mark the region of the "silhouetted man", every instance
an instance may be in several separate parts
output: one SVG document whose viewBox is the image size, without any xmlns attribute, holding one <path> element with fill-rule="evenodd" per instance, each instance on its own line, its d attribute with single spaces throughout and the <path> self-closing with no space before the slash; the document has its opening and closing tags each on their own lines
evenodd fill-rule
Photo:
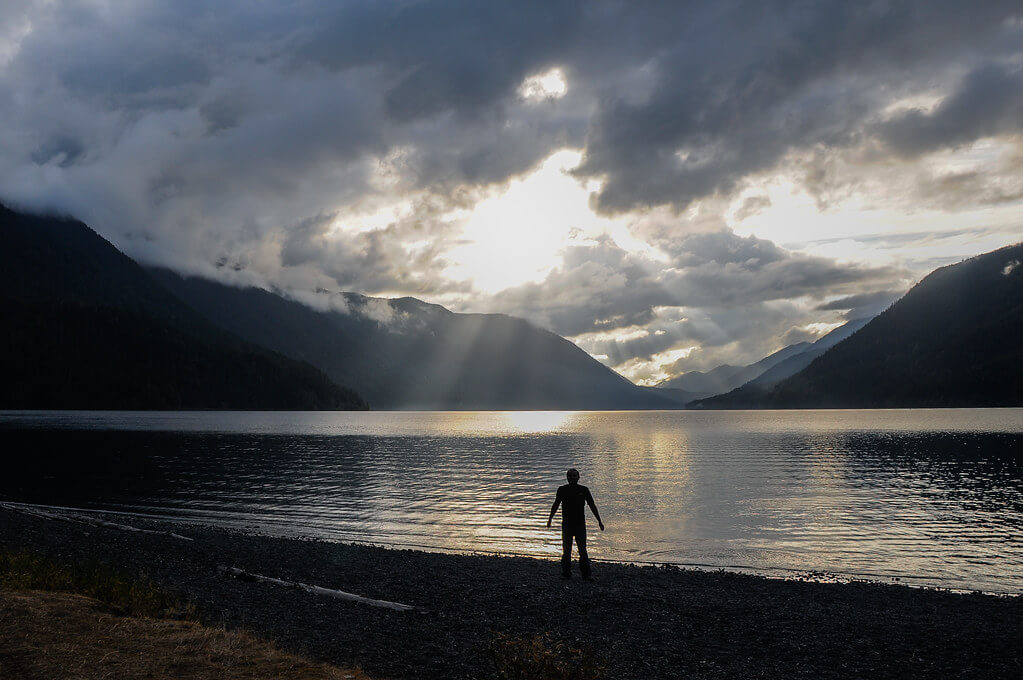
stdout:
<svg viewBox="0 0 1023 680">
<path fill-rule="evenodd" d="M 552 506 L 547 524 L 549 528 L 560 504 L 562 507 L 562 538 L 563 542 L 562 577 L 566 579 L 571 578 L 571 550 L 574 537 L 578 549 L 580 570 L 584 580 L 591 580 L 590 564 L 586 548 L 586 533 L 584 503 L 588 504 L 598 523 L 600 530 L 605 530 L 592 496 L 588 488 L 578 484 L 579 472 L 573 467 L 566 472 L 568 483 L 558 488 L 556 498 Z"/>
</svg>

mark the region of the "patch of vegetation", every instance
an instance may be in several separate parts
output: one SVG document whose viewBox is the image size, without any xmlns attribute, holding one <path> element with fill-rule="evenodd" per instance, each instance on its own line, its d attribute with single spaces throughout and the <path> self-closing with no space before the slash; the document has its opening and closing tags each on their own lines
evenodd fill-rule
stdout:
<svg viewBox="0 0 1023 680">
<path fill-rule="evenodd" d="M 159 587 L 148 579 L 130 579 L 104 565 L 93 563 L 78 565 L 61 564 L 45 557 L 26 552 L 10 552 L 0 551 L 0 588 L 12 590 L 40 590 L 76 593 L 96 599 L 127 615 L 160 618 L 197 619 L 193 606 L 182 601 L 180 597 Z"/>
<path fill-rule="evenodd" d="M 598 658 L 588 650 L 573 647 L 547 633 L 530 636 L 518 637 L 497 633 L 491 645 L 490 652 L 500 680 L 598 680 L 607 677 L 606 669 Z"/>
<path fill-rule="evenodd" d="M 24 678 L 74 678 L 78 680 L 176 680 L 180 678 L 227 680 L 246 680 L 286 678 L 290 680 L 372 680 L 358 669 L 335 667 L 295 656 L 247 633 L 206 627 L 194 622 L 115 615 L 101 602 L 75 594 L 34 591 L 21 592 L 0 590 L 0 676 Z"/>
</svg>

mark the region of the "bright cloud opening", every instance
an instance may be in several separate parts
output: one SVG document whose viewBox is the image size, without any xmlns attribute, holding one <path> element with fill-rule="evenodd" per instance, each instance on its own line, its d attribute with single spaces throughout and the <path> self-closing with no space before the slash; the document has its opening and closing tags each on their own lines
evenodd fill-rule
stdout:
<svg viewBox="0 0 1023 680">
<path fill-rule="evenodd" d="M 679 360 L 687 357 L 694 351 L 700 348 L 697 344 L 689 347 L 672 349 L 654 355 L 648 359 L 635 358 L 615 367 L 617 371 L 637 384 L 643 386 L 653 386 L 672 376 L 665 370 Z"/>
<path fill-rule="evenodd" d="M 447 252 L 446 259 L 453 264 L 443 273 L 456 280 L 471 280 L 475 288 L 486 293 L 493 293 L 531 281 L 540 281 L 561 262 L 561 250 L 573 240 L 606 233 L 614 235 L 626 230 L 619 222 L 597 216 L 588 206 L 589 189 L 567 173 L 580 162 L 581 154 L 576 150 L 562 149 L 551 155 L 531 174 L 512 181 L 504 192 L 490 197 L 477 204 L 465 219 L 462 237 L 463 244 Z"/>
<path fill-rule="evenodd" d="M 550 99 L 559 99 L 567 94 L 567 83 L 561 69 L 555 68 L 542 74 L 534 75 L 526 78 L 520 86 L 518 92 L 521 97 L 528 100 L 538 101 Z"/>
</svg>

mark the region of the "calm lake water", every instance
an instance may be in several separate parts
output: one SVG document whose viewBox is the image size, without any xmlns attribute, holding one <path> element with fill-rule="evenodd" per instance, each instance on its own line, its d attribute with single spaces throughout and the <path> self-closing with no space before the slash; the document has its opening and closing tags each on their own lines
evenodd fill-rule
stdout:
<svg viewBox="0 0 1023 680">
<path fill-rule="evenodd" d="M 590 519 L 591 554 L 594 558 L 721 567 L 778 575 L 808 571 L 953 588 L 1023 593 L 1023 409 L 719 412 L 368 412 L 0 412 L 0 440 L 9 472 L 0 483 L 0 499 L 157 515 L 278 534 L 459 551 L 488 551 L 545 556 L 560 555 L 560 533 L 544 526 L 554 493 L 568 467 L 577 467 L 593 493 L 608 530 L 602 534 Z"/>
</svg>

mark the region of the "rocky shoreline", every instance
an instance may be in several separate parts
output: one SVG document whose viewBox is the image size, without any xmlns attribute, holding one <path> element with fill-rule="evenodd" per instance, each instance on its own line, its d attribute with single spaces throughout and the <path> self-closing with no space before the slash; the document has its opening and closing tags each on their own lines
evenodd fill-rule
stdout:
<svg viewBox="0 0 1023 680">
<path fill-rule="evenodd" d="M 182 540 L 167 534 L 122 531 L 110 526 L 67 522 L 0 509 L 0 550 L 30 550 L 67 562 L 99 561 L 132 575 L 144 576 L 191 599 L 206 622 L 250 631 L 277 643 L 282 648 L 320 661 L 360 667 L 381 678 L 487 678 L 496 675 L 492 654 L 496 640 L 542 635 L 588 654 L 614 678 L 1023 678 L 1023 598 L 966 595 L 870 583 L 834 584 L 785 581 L 731 573 L 597 563 L 594 582 L 560 581 L 558 562 L 526 558 L 443 554 L 251 535 L 150 520 L 130 520 L 133 526 L 183 534 L 193 540 Z M 268 583 L 225 577 L 220 566 L 416 607 L 402 612 Z"/>
</svg>

